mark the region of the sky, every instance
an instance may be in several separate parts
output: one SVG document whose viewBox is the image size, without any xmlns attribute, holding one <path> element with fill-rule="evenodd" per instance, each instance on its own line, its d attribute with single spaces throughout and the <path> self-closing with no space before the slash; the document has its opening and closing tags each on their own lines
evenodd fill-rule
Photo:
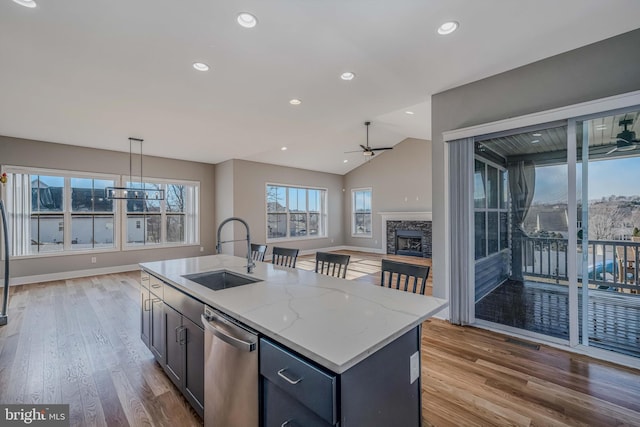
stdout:
<svg viewBox="0 0 640 427">
<path fill-rule="evenodd" d="M 640 157 L 623 158 L 593 161 L 589 162 L 589 200 L 597 200 L 611 195 L 622 196 L 629 196 L 640 195 Z M 536 167 L 536 185 L 533 203 L 542 203 L 567 202 L 568 165 L 563 165 Z M 577 174 L 578 184 L 577 189 L 579 195 L 581 191 L 581 168 L 578 167 Z"/>
</svg>

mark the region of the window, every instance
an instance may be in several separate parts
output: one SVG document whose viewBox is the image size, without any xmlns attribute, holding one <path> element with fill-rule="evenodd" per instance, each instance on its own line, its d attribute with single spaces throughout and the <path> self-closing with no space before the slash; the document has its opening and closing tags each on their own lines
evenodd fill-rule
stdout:
<svg viewBox="0 0 640 427">
<path fill-rule="evenodd" d="M 326 237 L 326 189 L 308 188 L 267 184 L 266 189 L 267 235 L 267 241 L 291 238 L 303 238 Z"/>
<path fill-rule="evenodd" d="M 14 168 L 10 167 L 6 169 L 8 179 L 5 198 L 7 207 L 11 246 L 10 251 L 11 256 L 26 256 L 110 248 L 115 248 L 114 229 L 115 212 L 113 202 L 104 200 L 104 187 L 116 185 L 117 177 L 105 175 L 90 177 L 86 174 L 80 173 Z"/>
<path fill-rule="evenodd" d="M 149 188 L 161 188 L 165 190 L 166 200 L 108 200 L 105 196 L 105 188 L 121 185 L 120 176 L 14 167 L 5 167 L 8 180 L 5 186 L 4 198 L 6 203 L 10 238 L 10 253 L 13 257 L 75 253 L 100 250 L 120 250 L 122 241 L 126 246 L 198 244 L 198 206 L 199 184 L 192 182 L 153 182 L 144 184 Z M 140 186 L 139 182 L 130 186 Z"/>
<path fill-rule="evenodd" d="M 356 189 L 352 190 L 352 235 L 354 236 L 371 237 L 372 216 L 371 207 L 371 203 L 372 191 L 370 187 L 366 189 Z"/>
<path fill-rule="evenodd" d="M 86 178 L 71 178 L 71 244 L 74 249 L 113 248 L 115 240 L 114 213 L 114 202 L 105 198 L 105 188 L 114 185 L 114 180 L 109 180 Z"/>
<path fill-rule="evenodd" d="M 474 176 L 474 206 L 475 254 L 475 260 L 492 255 L 508 247 L 508 183 L 506 170 L 487 163 L 483 159 L 476 158 Z"/>
<path fill-rule="evenodd" d="M 144 183 L 138 183 L 127 182 L 126 186 L 132 188 L 142 188 L 158 190 L 164 190 L 166 200 L 142 199 L 126 200 L 126 246 L 136 246 L 186 244 L 194 244 L 198 242 L 197 231 L 197 217 L 199 187 L 197 183 L 148 181 Z"/>
</svg>

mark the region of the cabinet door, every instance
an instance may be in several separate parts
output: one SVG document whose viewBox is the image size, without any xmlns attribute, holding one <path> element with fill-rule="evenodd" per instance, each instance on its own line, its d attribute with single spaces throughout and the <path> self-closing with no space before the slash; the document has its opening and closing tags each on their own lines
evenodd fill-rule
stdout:
<svg viewBox="0 0 640 427">
<path fill-rule="evenodd" d="M 184 385 L 187 398 L 200 416 L 203 416 L 204 410 L 204 330 L 196 324 L 183 316 L 183 324 L 186 328 L 185 356 Z"/>
<path fill-rule="evenodd" d="M 151 306 L 150 293 L 148 289 L 142 286 L 141 287 L 141 338 L 145 345 L 150 349 L 150 314 Z"/>
<path fill-rule="evenodd" d="M 185 339 L 186 332 L 182 325 L 182 315 L 170 307 L 166 305 L 164 307 L 165 329 L 165 371 L 174 384 L 182 390 L 183 379 L 184 359 L 184 348 L 182 344 Z"/>
<path fill-rule="evenodd" d="M 150 348 L 157 360 L 161 365 L 165 365 L 165 333 L 164 310 L 164 303 L 160 298 L 151 293 L 151 308 L 150 343 Z"/>
<path fill-rule="evenodd" d="M 264 377 L 262 377 L 263 385 L 263 427 L 279 427 L 283 426 L 290 427 L 329 427 L 332 426 L 316 414 L 293 397 L 283 391 Z"/>
</svg>

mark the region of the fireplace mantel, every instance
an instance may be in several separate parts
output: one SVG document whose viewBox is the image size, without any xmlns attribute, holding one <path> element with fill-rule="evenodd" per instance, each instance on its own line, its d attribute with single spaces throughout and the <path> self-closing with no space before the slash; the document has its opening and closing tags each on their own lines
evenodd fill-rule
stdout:
<svg viewBox="0 0 640 427">
<path fill-rule="evenodd" d="M 382 250 L 386 253 L 387 243 L 387 221 L 432 221 L 432 212 L 428 212 L 378 212 L 382 219 L 381 246 Z"/>
<path fill-rule="evenodd" d="M 378 212 L 379 215 L 381 215 L 383 223 L 383 231 L 385 231 L 385 226 L 384 222 L 388 220 L 397 221 L 408 221 L 412 220 L 419 221 L 432 221 L 432 212 L 428 212 Z"/>
</svg>

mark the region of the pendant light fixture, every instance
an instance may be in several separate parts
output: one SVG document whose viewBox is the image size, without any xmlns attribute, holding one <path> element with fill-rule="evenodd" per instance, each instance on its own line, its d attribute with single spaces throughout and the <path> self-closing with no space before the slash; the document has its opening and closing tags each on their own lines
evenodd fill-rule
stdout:
<svg viewBox="0 0 640 427">
<path fill-rule="evenodd" d="M 138 142 L 140 146 L 140 187 L 105 187 L 105 197 L 110 200 L 120 199 L 131 200 L 165 200 L 164 190 L 155 188 L 149 189 L 145 188 L 145 184 L 143 180 L 143 164 L 142 147 L 143 139 L 129 137 L 129 142 L 130 147 L 129 156 L 129 181 L 130 185 L 134 185 L 133 176 L 133 156 L 132 147 L 134 142 Z"/>
</svg>

